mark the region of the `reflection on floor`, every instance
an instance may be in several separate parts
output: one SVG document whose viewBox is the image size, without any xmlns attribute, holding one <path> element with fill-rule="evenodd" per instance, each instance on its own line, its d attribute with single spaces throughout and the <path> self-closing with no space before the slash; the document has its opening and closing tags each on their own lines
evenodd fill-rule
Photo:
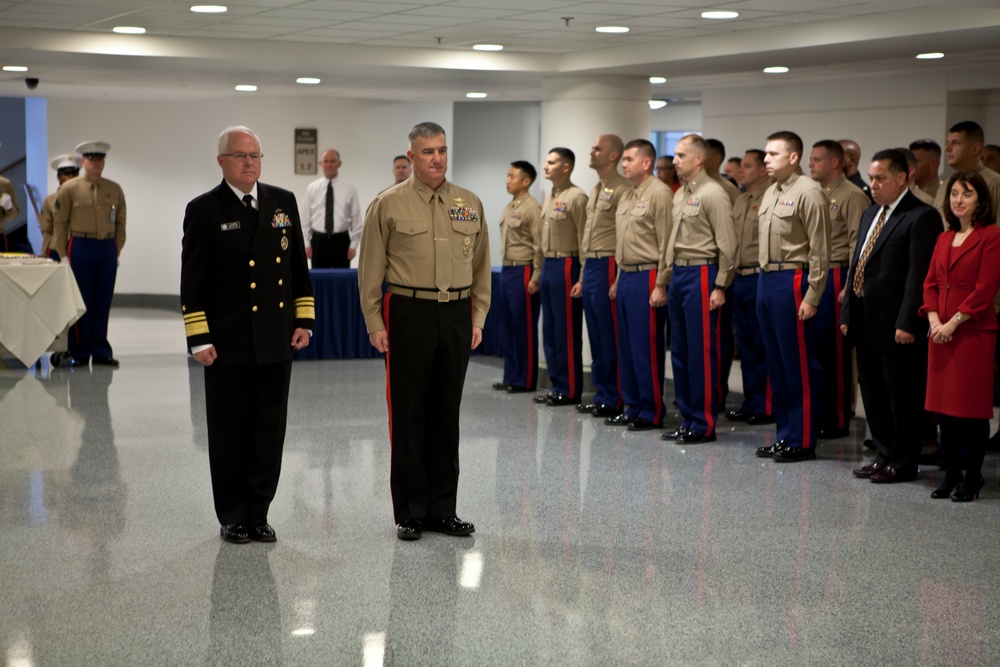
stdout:
<svg viewBox="0 0 1000 667">
<path fill-rule="evenodd" d="M 411 544 L 394 539 L 388 490 L 388 449 L 383 367 L 380 361 L 307 362 L 295 364 L 282 480 L 270 518 L 280 537 L 275 546 L 221 544 L 213 514 L 208 474 L 201 370 L 183 356 L 178 315 L 117 313 L 111 328 L 122 364 L 121 370 L 0 369 L 0 582 L 0 652 L 4 665 L 557 665 L 875 665 L 1000 664 L 1000 564 L 998 459 L 987 457 L 987 486 L 980 501 L 966 505 L 928 499 L 941 473 L 924 468 L 918 482 L 885 487 L 852 478 L 849 471 L 863 460 L 863 420 L 854 420 L 851 438 L 822 442 L 816 462 L 783 465 L 757 459 L 752 451 L 773 438 L 773 427 L 728 426 L 715 444 L 680 447 L 659 440 L 659 432 L 634 434 L 564 408 L 536 407 L 529 396 L 494 392 L 500 360 L 475 358 L 470 366 L 464 402 L 460 514 L 478 526 L 471 539 L 429 535 Z"/>
</svg>

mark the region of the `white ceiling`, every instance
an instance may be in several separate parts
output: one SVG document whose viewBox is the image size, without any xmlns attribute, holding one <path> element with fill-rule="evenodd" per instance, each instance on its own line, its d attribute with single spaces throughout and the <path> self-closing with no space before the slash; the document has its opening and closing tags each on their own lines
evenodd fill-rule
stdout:
<svg viewBox="0 0 1000 667">
<path fill-rule="evenodd" d="M 490 100 L 540 100 L 542 79 L 552 76 L 608 74 L 668 76 L 668 84 L 651 87 L 652 98 L 697 99 L 706 88 L 774 81 L 760 70 L 766 65 L 785 65 L 793 69 L 785 78 L 861 76 L 877 72 L 933 71 L 1000 61 L 1000 0 L 734 0 L 606 0 L 598 2 L 555 0 L 250 0 L 232 1 L 226 14 L 190 13 L 191 2 L 172 0 L 0 0 L 0 65 L 28 65 L 28 74 L 0 73 L 0 95 L 25 95 L 24 76 L 40 78 L 37 96 L 168 98 L 232 95 L 236 83 L 258 84 L 258 95 L 313 95 L 397 99 L 462 99 L 469 90 L 488 92 Z M 731 9 L 741 13 L 737 20 L 721 21 L 699 18 L 705 9 Z M 141 36 L 113 35 L 112 26 L 143 26 L 148 32 Z M 627 35 L 604 35 L 593 31 L 599 25 L 629 26 Z M 916 62 L 913 56 L 922 51 L 945 51 L 945 60 Z M 502 53 L 474 52 L 471 45 L 484 42 L 504 44 Z M 317 87 L 295 84 L 299 75 L 322 78 Z"/>
</svg>

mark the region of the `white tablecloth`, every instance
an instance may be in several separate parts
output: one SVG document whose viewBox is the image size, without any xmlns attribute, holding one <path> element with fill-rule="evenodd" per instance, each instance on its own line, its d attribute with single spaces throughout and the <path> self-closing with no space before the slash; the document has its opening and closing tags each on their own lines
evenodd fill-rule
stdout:
<svg viewBox="0 0 1000 667">
<path fill-rule="evenodd" d="M 30 262 L 14 259 L 0 259 L 0 344 L 27 366 L 34 364 L 48 348 L 56 337 L 85 313 L 86 308 L 70 267 L 63 264 Z"/>
</svg>

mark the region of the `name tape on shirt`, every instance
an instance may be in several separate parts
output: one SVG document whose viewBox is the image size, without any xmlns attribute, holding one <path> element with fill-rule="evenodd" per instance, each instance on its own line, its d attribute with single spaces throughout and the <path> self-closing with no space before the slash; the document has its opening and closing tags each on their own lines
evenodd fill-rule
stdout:
<svg viewBox="0 0 1000 667">
<path fill-rule="evenodd" d="M 221 223 L 220 226 L 221 231 L 228 231 L 241 228 L 240 222 L 236 221 L 234 222 Z"/>
</svg>

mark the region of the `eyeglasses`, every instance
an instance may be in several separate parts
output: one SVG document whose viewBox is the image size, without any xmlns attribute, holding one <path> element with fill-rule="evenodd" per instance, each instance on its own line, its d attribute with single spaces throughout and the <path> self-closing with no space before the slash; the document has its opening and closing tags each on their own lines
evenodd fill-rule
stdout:
<svg viewBox="0 0 1000 667">
<path fill-rule="evenodd" d="M 238 161 L 243 161 L 248 158 L 252 161 L 256 162 L 261 160 L 264 156 L 263 153 L 256 153 L 234 152 L 233 153 L 219 154 L 224 157 L 231 157 Z"/>
</svg>

